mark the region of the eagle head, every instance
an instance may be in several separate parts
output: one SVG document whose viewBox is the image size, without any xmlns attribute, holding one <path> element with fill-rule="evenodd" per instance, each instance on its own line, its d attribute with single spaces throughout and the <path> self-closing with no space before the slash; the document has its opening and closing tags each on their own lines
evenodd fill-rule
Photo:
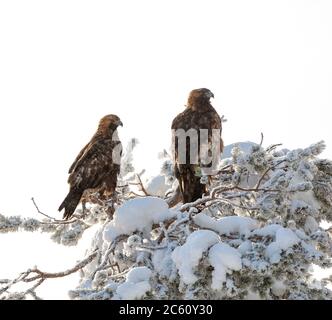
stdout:
<svg viewBox="0 0 332 320">
<path fill-rule="evenodd" d="M 116 115 L 111 114 L 104 116 L 99 122 L 98 131 L 104 134 L 111 134 L 116 130 L 118 126 L 123 126 L 123 124 L 119 117 Z"/>
<path fill-rule="evenodd" d="M 199 89 L 195 89 L 190 92 L 188 99 L 188 107 L 198 107 L 199 105 L 203 105 L 211 103 L 210 102 L 210 98 L 214 98 L 214 95 L 209 89 L 205 88 L 201 88 Z"/>
</svg>

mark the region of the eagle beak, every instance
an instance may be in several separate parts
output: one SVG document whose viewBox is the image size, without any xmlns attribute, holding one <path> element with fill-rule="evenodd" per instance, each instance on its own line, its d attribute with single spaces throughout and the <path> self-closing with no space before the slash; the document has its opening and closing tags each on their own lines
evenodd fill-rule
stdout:
<svg viewBox="0 0 332 320">
<path fill-rule="evenodd" d="M 211 91 L 210 97 L 213 98 L 214 98 L 214 95 Z"/>
<path fill-rule="evenodd" d="M 122 121 L 120 121 L 118 122 L 118 126 L 119 126 L 123 127 L 123 125 Z"/>
</svg>

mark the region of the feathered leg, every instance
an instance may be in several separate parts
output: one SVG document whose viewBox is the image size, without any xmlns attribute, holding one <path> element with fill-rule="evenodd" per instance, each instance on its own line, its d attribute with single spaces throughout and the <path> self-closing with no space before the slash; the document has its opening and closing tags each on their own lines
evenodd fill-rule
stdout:
<svg viewBox="0 0 332 320">
<path fill-rule="evenodd" d="M 190 165 L 192 166 L 186 166 L 183 171 L 184 171 L 182 176 L 183 178 L 184 199 L 184 203 L 188 203 L 193 202 L 202 197 L 206 190 L 206 186 L 203 184 L 201 184 L 201 177 L 196 175 L 195 172 L 195 166 Z"/>
<path fill-rule="evenodd" d="M 183 203 L 185 203 L 184 200 L 184 193 L 183 184 L 182 173 L 181 175 L 180 170 L 178 166 L 175 166 L 174 171 L 175 176 L 177 179 L 179 184 L 179 188 L 181 195 Z"/>
</svg>

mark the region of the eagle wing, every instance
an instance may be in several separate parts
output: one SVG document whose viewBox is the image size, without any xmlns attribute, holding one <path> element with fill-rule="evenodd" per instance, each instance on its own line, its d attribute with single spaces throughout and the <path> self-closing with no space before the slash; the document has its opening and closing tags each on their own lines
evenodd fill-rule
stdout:
<svg viewBox="0 0 332 320">
<path fill-rule="evenodd" d="M 110 173 L 113 173 L 114 180 L 116 185 L 117 176 L 120 171 L 120 165 L 113 163 L 112 157 L 113 155 L 113 148 L 120 142 L 97 140 L 96 142 L 88 144 L 80 153 L 71 168 L 71 173 L 68 180 L 72 188 L 83 189 L 85 190 L 98 187 L 103 182 L 110 179 Z"/>
<path fill-rule="evenodd" d="M 177 116 L 174 119 L 171 127 L 173 135 L 172 140 L 174 144 L 173 151 L 174 149 L 173 159 L 176 163 L 178 160 L 178 140 L 175 136 L 175 130 L 179 129 L 183 129 L 186 131 L 193 129 L 199 130 L 200 129 L 208 129 L 208 141 L 211 149 L 213 129 L 220 130 L 219 136 L 220 142 L 220 152 L 222 152 L 224 146 L 222 138 L 222 122 L 220 117 L 214 108 L 210 105 L 210 110 L 201 113 L 195 112 L 188 108 Z M 188 140 L 186 148 L 190 151 L 190 142 Z M 198 142 L 200 146 L 200 137 L 198 134 Z M 186 154 L 188 155 L 188 150 Z"/>
<path fill-rule="evenodd" d="M 84 146 L 84 147 L 79 153 L 70 167 L 68 171 L 69 174 L 73 172 L 75 167 L 78 162 L 82 157 L 85 152 L 88 148 L 89 146 L 91 147 L 90 143 L 89 143 Z"/>
<path fill-rule="evenodd" d="M 179 164 L 179 147 L 178 140 L 174 132 L 178 129 L 182 129 L 186 131 L 193 129 L 199 130 L 200 129 L 208 129 L 208 149 L 211 150 L 216 146 L 212 145 L 213 138 L 212 140 L 213 129 L 217 129 L 220 130 L 219 138 L 220 140 L 220 152 L 223 152 L 223 142 L 221 137 L 222 129 L 222 123 L 220 117 L 214 108 L 211 105 L 208 111 L 202 112 L 195 111 L 188 108 L 173 119 L 172 127 L 173 157 L 175 175 L 179 182 L 179 187 L 185 203 L 194 201 L 202 196 L 206 190 L 206 186 L 200 183 L 200 171 L 199 167 L 201 167 L 200 158 L 198 166 L 190 163 L 190 155 L 191 141 L 187 138 L 186 145 L 186 164 Z M 200 135 L 198 130 L 198 151 L 200 147 Z M 212 154 L 219 158 L 219 154 Z"/>
<path fill-rule="evenodd" d="M 78 154 L 69 169 L 69 175 L 68 182 L 70 186 L 69 192 L 57 210 L 65 209 L 63 219 L 69 219 L 72 215 L 87 190 L 89 194 L 93 190 L 98 192 L 100 197 L 106 198 L 114 193 L 116 188 L 118 176 L 120 172 L 120 165 L 122 149 L 121 143 L 118 139 L 114 141 L 114 135 L 118 126 L 123 124 L 117 115 L 106 115 L 100 121 L 96 132 L 90 141 Z"/>
<path fill-rule="evenodd" d="M 73 172 L 74 171 L 76 166 L 80 159 L 82 159 L 85 152 L 89 150 L 91 147 L 91 143 L 89 142 L 80 152 L 77 156 L 76 158 L 70 167 L 68 171 L 69 174 Z"/>
</svg>

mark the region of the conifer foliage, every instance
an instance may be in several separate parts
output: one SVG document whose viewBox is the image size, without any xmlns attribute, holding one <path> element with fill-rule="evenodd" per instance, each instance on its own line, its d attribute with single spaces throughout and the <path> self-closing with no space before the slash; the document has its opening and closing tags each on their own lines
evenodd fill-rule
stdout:
<svg viewBox="0 0 332 320">
<path fill-rule="evenodd" d="M 75 272 L 80 272 L 81 282 L 69 292 L 70 299 L 332 299 L 332 293 L 328 288 L 330 279 L 316 280 L 311 273 L 312 265 L 330 269 L 332 248 L 331 231 L 323 228 L 322 222 L 332 222 L 332 161 L 318 158 L 325 146 L 322 141 L 306 148 L 293 150 L 278 149 L 276 145 L 265 148 L 253 143 L 228 146 L 231 156 L 222 160 L 218 174 L 212 177 L 201 177 L 201 182 L 208 185 L 209 192 L 203 198 L 188 204 L 179 203 L 169 209 L 168 200 L 177 190 L 177 183 L 174 178 L 171 160 L 165 151 L 162 157 L 161 175 L 144 182 L 143 175 L 134 173 L 132 152 L 136 143 L 136 139 L 124 157 L 123 172 L 119 183 L 117 200 L 89 205 L 85 210 L 77 209 L 73 219 L 67 222 L 59 221 L 45 217 L 44 219 L 0 216 L 0 232 L 27 231 L 48 232 L 56 243 L 74 246 L 91 226 L 99 226 L 90 247 L 80 262 L 72 268 L 58 273 L 48 273 L 35 267 L 22 273 L 15 279 L 0 279 L 0 299 L 12 299 L 39 298 L 36 291 L 43 282 L 50 278 L 62 277 Z M 27 289 L 19 291 L 15 288 L 20 283 L 26 283 Z M 110 214 L 109 206 L 115 207 L 115 214 Z"/>
</svg>

